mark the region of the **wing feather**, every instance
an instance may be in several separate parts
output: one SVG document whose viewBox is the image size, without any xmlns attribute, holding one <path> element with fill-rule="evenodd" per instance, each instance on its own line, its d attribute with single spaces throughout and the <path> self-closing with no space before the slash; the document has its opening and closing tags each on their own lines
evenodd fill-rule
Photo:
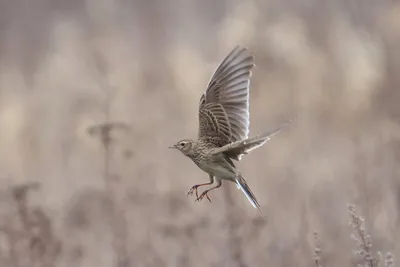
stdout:
<svg viewBox="0 0 400 267">
<path fill-rule="evenodd" d="M 240 140 L 226 145 L 222 147 L 216 148 L 210 153 L 213 154 L 223 153 L 229 157 L 235 159 L 240 160 L 243 154 L 248 154 L 250 151 L 263 145 L 275 135 L 292 123 L 293 120 L 289 120 L 278 127 L 272 131 L 259 135 L 255 137 L 244 140 Z"/>
<path fill-rule="evenodd" d="M 254 66 L 254 57 L 247 48 L 237 46 L 231 51 L 216 69 L 209 82 L 206 90 L 200 99 L 199 108 L 199 138 L 208 138 L 210 137 L 218 139 L 218 145 L 223 146 L 227 144 L 248 138 L 249 128 L 249 88 L 250 84 L 251 70 Z"/>
</svg>

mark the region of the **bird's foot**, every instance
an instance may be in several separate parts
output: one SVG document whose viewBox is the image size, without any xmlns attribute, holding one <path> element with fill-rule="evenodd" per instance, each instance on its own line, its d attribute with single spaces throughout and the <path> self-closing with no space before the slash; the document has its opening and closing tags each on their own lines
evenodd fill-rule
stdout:
<svg viewBox="0 0 400 267">
<path fill-rule="evenodd" d="M 211 199 L 209 198 L 208 193 L 209 190 L 206 190 L 198 197 L 197 198 L 195 201 L 201 201 L 205 196 L 210 202 L 211 204 Z"/>
<path fill-rule="evenodd" d="M 200 186 L 198 185 L 194 185 L 189 191 L 187 194 L 188 197 L 189 195 L 192 196 L 195 191 L 195 193 L 197 198 L 199 197 L 198 194 L 198 189 L 196 189 Z"/>
</svg>

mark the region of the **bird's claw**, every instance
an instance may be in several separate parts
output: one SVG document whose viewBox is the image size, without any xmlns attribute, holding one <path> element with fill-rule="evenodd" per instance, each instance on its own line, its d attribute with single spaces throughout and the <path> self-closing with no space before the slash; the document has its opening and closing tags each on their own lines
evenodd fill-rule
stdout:
<svg viewBox="0 0 400 267">
<path fill-rule="evenodd" d="M 194 185 L 189 191 L 187 194 L 188 197 L 189 195 L 192 196 L 195 191 L 196 194 L 197 199 L 199 197 L 198 194 L 198 189 L 197 191 L 198 185 Z"/>
<path fill-rule="evenodd" d="M 198 197 L 197 198 L 195 201 L 201 201 L 205 196 L 210 202 L 211 204 L 211 199 L 209 197 L 207 193 L 209 192 L 205 191 Z"/>
</svg>

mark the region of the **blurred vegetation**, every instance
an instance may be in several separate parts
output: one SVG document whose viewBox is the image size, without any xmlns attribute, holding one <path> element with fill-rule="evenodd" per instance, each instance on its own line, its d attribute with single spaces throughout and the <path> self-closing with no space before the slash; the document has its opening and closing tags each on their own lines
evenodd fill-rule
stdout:
<svg viewBox="0 0 400 267">
<path fill-rule="evenodd" d="M 349 1 L 331 0 L 202 1 L 86 0 L 61 1 L 57 0 L 0 0 L 0 213 L 0 266 L 230 266 L 356 266 L 360 264 L 391 266 L 400 258 L 400 89 L 400 4 L 395 1 L 353 0 Z M 261 204 L 262 214 L 256 211 L 233 184 L 225 184 L 211 195 L 213 202 L 196 202 L 185 194 L 195 184 L 208 179 L 192 162 L 166 148 L 178 140 L 197 135 L 197 108 L 199 99 L 213 71 L 230 50 L 239 43 L 254 51 L 256 62 L 251 87 L 251 135 L 273 128 L 294 115 L 299 119 L 290 129 L 275 137 L 265 146 L 245 157 L 238 165 Z M 367 226 L 372 245 L 356 242 L 349 236 L 353 231 L 359 242 L 359 215 L 351 208 L 353 228 L 349 228 L 347 203 L 353 203 Z M 318 233 L 319 247 L 314 240 L 314 232 Z"/>
</svg>

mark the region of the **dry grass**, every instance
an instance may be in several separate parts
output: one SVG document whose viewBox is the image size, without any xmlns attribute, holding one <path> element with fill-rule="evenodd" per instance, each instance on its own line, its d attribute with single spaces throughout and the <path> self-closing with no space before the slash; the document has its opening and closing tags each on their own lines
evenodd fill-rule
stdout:
<svg viewBox="0 0 400 267">
<path fill-rule="evenodd" d="M 2 191 L 0 198 L 0 266 L 8 266 L 279 266 L 356 266 L 360 264 L 393 266 L 400 257 L 400 106 L 400 52 L 400 5 L 392 1 L 281 0 L 253 1 L 137 1 L 95 0 L 55 1 L 46 0 L 14 1 L 0 0 L 0 187 Z M 261 204 L 262 214 L 253 209 L 233 184 L 225 184 L 211 195 L 213 203 L 196 203 L 185 195 L 192 185 L 208 179 L 194 164 L 166 147 L 180 139 L 197 136 L 197 107 L 200 95 L 217 64 L 237 43 L 247 46 L 255 53 L 257 66 L 253 73 L 251 92 L 251 135 L 273 128 L 289 118 L 298 117 L 298 121 L 289 129 L 243 159 L 239 166 Z M 354 203 L 358 209 L 351 212 L 354 228 L 348 229 L 347 203 Z M 27 189 L 23 199 L 17 191 L 32 182 L 42 185 L 36 190 Z M 318 232 L 320 246 L 314 244 L 314 231 Z M 357 242 L 348 237 L 351 230 Z"/>
<path fill-rule="evenodd" d="M 354 232 L 350 235 L 351 239 L 355 241 L 357 248 L 354 252 L 354 254 L 357 258 L 355 264 L 356 266 L 361 267 L 375 267 L 384 266 L 386 267 L 395 266 L 393 256 L 391 252 L 387 252 L 384 261 L 382 257 L 382 253 L 378 250 L 375 257 L 373 254 L 372 241 L 371 235 L 367 232 L 365 224 L 365 220 L 362 216 L 357 214 L 355 205 L 348 205 L 348 209 L 350 217 L 349 223 L 353 231 Z M 321 244 L 317 233 L 314 234 L 315 239 L 314 250 L 314 259 L 317 267 L 321 267 L 322 253 Z M 328 263 L 323 266 L 329 266 L 329 263 Z"/>
<path fill-rule="evenodd" d="M 28 195 L 32 190 L 36 190 L 40 187 L 38 183 L 29 183 L 16 186 L 7 192 L 3 192 L 3 201 L 7 202 L 10 211 L 2 216 L 0 232 L 2 239 L 2 246 L 0 252 L 2 266 L 40 266 L 47 267 L 56 266 L 57 261 L 62 250 L 62 242 L 54 231 L 51 218 L 46 213 L 42 207 L 30 205 Z"/>
</svg>

